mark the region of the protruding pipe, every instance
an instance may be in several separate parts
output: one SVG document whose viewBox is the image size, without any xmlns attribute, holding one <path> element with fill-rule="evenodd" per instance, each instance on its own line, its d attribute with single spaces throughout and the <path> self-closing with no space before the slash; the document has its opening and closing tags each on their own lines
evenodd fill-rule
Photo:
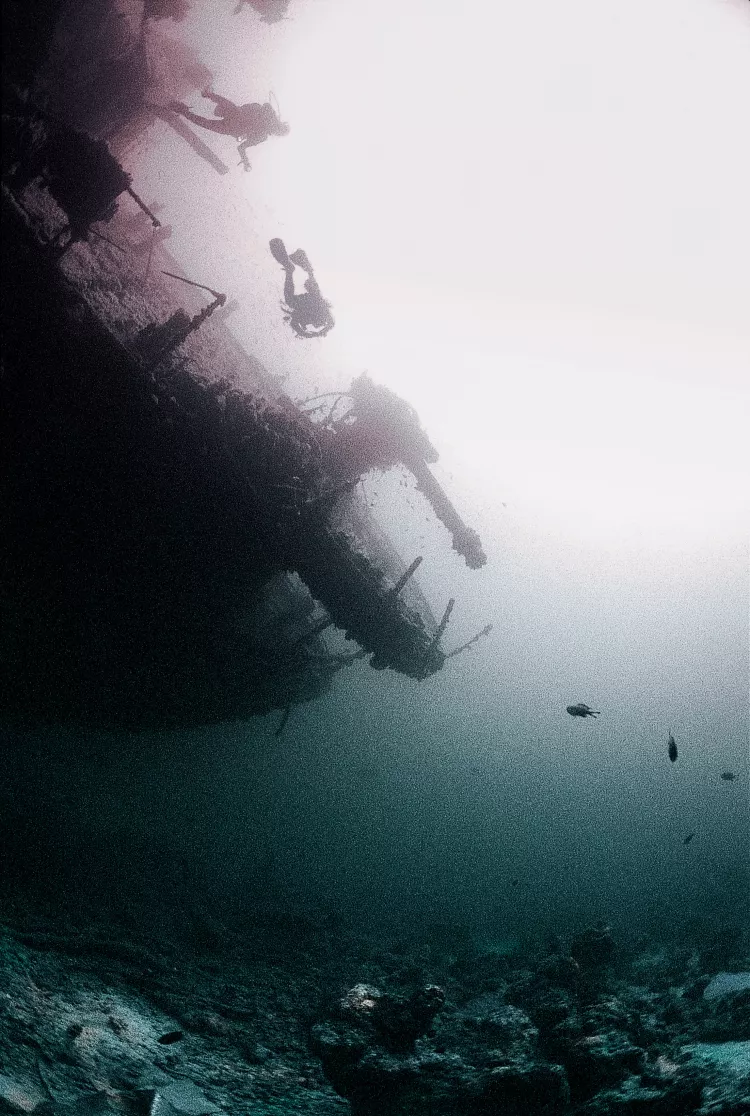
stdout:
<svg viewBox="0 0 750 1116">
<path fill-rule="evenodd" d="M 444 632 L 455 604 L 455 598 L 448 599 L 449 600 L 432 643 L 437 644 Z"/>
<path fill-rule="evenodd" d="M 417 556 L 397 581 L 391 591 L 391 596 L 397 596 L 416 571 L 423 560 L 423 556 Z"/>
<path fill-rule="evenodd" d="M 158 228 L 162 226 L 159 220 L 130 186 L 126 186 L 125 190 L 142 210 L 151 220 L 154 228 Z"/>
<path fill-rule="evenodd" d="M 490 634 L 493 628 L 493 624 L 487 624 L 485 627 L 466 642 L 444 655 L 446 660 L 459 654 L 483 638 Z"/>
<path fill-rule="evenodd" d="M 224 305 L 226 301 L 226 295 L 219 293 L 212 303 L 207 306 L 199 313 L 189 320 L 187 324 L 180 328 L 179 332 L 154 354 L 149 364 L 145 366 L 145 371 L 152 371 L 161 361 L 170 352 L 185 341 L 189 334 L 197 330 L 208 317 L 218 308 Z M 198 283 L 190 285 L 200 286 Z"/>
<path fill-rule="evenodd" d="M 91 234 L 104 241 L 122 253 L 125 253 L 125 248 L 114 241 L 102 233 L 92 227 L 88 230 Z"/>
<path fill-rule="evenodd" d="M 453 538 L 453 546 L 464 558 L 468 566 L 473 569 L 482 567 L 487 560 L 478 534 L 464 523 L 443 489 L 433 475 L 425 462 L 416 458 L 410 458 L 404 461 L 416 479 L 417 486 L 424 494 L 437 516 L 451 533 Z"/>
<path fill-rule="evenodd" d="M 425 653 L 423 661 L 425 665 L 428 663 L 433 652 L 437 647 L 447 625 L 456 600 L 451 597 L 448 602 L 442 618 L 435 634 Z"/>
</svg>

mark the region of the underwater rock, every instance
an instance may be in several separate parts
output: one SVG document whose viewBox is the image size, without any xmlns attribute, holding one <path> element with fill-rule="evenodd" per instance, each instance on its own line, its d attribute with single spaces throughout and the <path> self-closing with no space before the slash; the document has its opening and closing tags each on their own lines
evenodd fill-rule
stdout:
<svg viewBox="0 0 750 1116">
<path fill-rule="evenodd" d="M 750 972 L 720 972 L 713 977 L 703 991 L 703 997 L 707 1000 L 713 1000 L 740 992 L 750 990 Z"/>
<path fill-rule="evenodd" d="M 320 1057 L 324 1073 L 337 1093 L 343 1096 L 348 1096 L 354 1087 L 357 1077 L 357 1071 L 368 1048 L 368 1036 L 366 1032 L 343 1023 L 321 1023 L 311 1027 L 310 1040 L 311 1049 Z"/>
<path fill-rule="evenodd" d="M 571 957 L 585 968 L 594 968 L 610 964 L 614 959 L 616 951 L 615 941 L 608 927 L 599 926 L 594 928 L 589 928 L 574 937 L 571 943 L 570 950 Z"/>
<path fill-rule="evenodd" d="M 528 1009 L 531 1019 L 538 1028 L 540 1033 L 543 1037 L 555 1027 L 566 1020 L 574 1010 L 574 1003 L 569 994 L 558 989 L 551 988 L 539 994 Z"/>
<path fill-rule="evenodd" d="M 267 1062 L 272 1056 L 272 1052 L 268 1047 L 256 1042 L 252 1042 L 243 1047 L 242 1051 L 245 1059 L 250 1065 L 261 1065 Z"/>
<path fill-rule="evenodd" d="M 411 1050 L 417 1038 L 428 1032 L 433 1020 L 445 1003 L 445 994 L 442 988 L 435 985 L 429 985 L 419 989 L 406 999 L 396 996 L 386 994 L 378 997 L 372 1012 L 372 1023 L 386 1046 L 393 1051 Z"/>
<path fill-rule="evenodd" d="M 348 990 L 338 1002 L 338 1014 L 344 1019 L 370 1030 L 390 1049 L 395 1051 L 412 1049 L 416 1038 L 427 1033 L 435 1016 L 442 1008 L 445 1002 L 445 994 L 442 988 L 435 985 L 426 985 L 406 997 L 385 993 L 374 987 L 361 983 Z"/>
<path fill-rule="evenodd" d="M 601 1089 L 619 1083 L 630 1073 L 640 1072 L 646 1063 L 646 1052 L 633 1041 L 630 1034 L 632 1019 L 622 1004 L 615 1000 L 609 1000 L 579 1014 L 572 1015 L 569 1019 L 553 1028 L 545 1038 L 545 1048 L 549 1056 L 560 1062 L 567 1070 L 573 1101 L 585 1101 Z"/>
<path fill-rule="evenodd" d="M 700 1116 L 746 1116 L 750 1110 L 750 1041 L 717 1043 L 697 1043 L 683 1047 L 680 1053 L 681 1060 L 687 1060 L 690 1069 L 700 1080 L 702 1085 L 701 1106 L 694 1111 Z"/>
<path fill-rule="evenodd" d="M 685 982 L 686 976 L 696 978 L 700 976 L 699 958 L 695 952 L 689 949 L 663 949 L 652 949 L 635 957 L 629 968 L 630 977 L 635 983 L 646 985 L 650 988 L 666 989 Z"/>
<path fill-rule="evenodd" d="M 346 992 L 339 1001 L 339 1009 L 344 1018 L 351 1016 L 356 1020 L 369 1019 L 383 994 L 379 989 L 362 983 L 358 983 Z"/>
<path fill-rule="evenodd" d="M 573 1099 L 584 1099 L 591 1096 L 604 1086 L 618 1082 L 629 1072 L 637 1072 L 644 1063 L 645 1055 L 644 1051 L 632 1043 L 622 1032 L 611 1031 L 602 1034 L 583 1036 L 570 1046 L 562 1059 L 567 1071 Z"/>
<path fill-rule="evenodd" d="M 516 1059 L 530 1052 L 535 1046 L 539 1032 L 528 1015 L 517 1007 L 505 1003 L 499 995 L 490 993 L 476 998 L 461 1008 L 457 1014 L 457 1020 L 467 1029 L 475 1033 L 475 1037 L 490 1045 L 494 1051 L 498 1051 L 510 1059 Z"/>
<path fill-rule="evenodd" d="M 680 1077 L 663 1089 L 656 1088 L 642 1083 L 637 1076 L 631 1075 L 616 1089 L 607 1089 L 576 1109 L 577 1116 L 687 1116 L 698 1111 L 701 1095 L 700 1083 L 691 1077 Z"/>
<path fill-rule="evenodd" d="M 569 969 L 566 962 L 578 968 L 577 963 L 569 958 L 551 958 L 549 965 L 545 962 L 537 973 L 525 971 L 510 983 L 506 992 L 507 1001 L 523 1008 L 537 1028 L 544 1034 L 565 1020 L 575 1007 L 575 995 L 570 986 L 571 979 L 575 976 L 575 988 L 578 992 L 580 974 Z"/>
<path fill-rule="evenodd" d="M 17 932 L 25 941 L 0 944 L 0 1070 L 0 1112 L 12 1116 L 31 1111 L 40 1116 L 148 1116 L 158 1095 L 156 1116 L 202 1116 L 206 1113 L 292 1112 L 308 1116 L 563 1116 L 749 1116 L 750 1040 L 706 1042 L 709 1027 L 737 1027 L 745 991 L 711 1000 L 686 998 L 679 983 L 665 988 L 661 961 L 650 986 L 638 956 L 618 982 L 612 992 L 589 1004 L 551 979 L 566 978 L 549 954 L 511 957 L 505 976 L 509 986 L 471 996 L 471 984 L 452 977 L 450 958 L 430 962 L 413 945 L 363 941 L 320 924 L 282 936 L 276 922 L 261 940 L 277 960 L 268 967 L 256 936 L 228 936 L 211 957 L 193 953 L 192 920 L 186 920 L 176 940 L 157 930 L 142 939 L 115 926 L 95 936 L 37 923 Z M 335 991 L 325 1018 L 316 1018 L 322 977 Z M 664 966 L 678 975 L 681 950 L 662 947 Z M 558 1024 L 544 1026 L 537 1020 L 556 1005 L 568 1013 Z M 300 954 L 300 941 L 321 966 L 314 978 Z M 345 974 L 364 964 L 366 981 L 347 987 Z M 159 1043 L 179 1025 L 186 1028 L 182 1044 Z M 509 1003 L 507 996 L 522 991 L 527 1007 Z M 191 1024 L 198 1012 L 212 1019 L 211 1027 Z M 180 1061 L 163 1072 L 167 1048 Z M 37 1051 L 41 1051 L 43 1077 L 37 1076 Z"/>
<path fill-rule="evenodd" d="M 39 1107 L 45 1099 L 38 1086 L 30 1085 L 26 1082 L 21 1082 L 0 1073 L 0 1115 L 7 1116 L 35 1111 L 39 1111 Z"/>
<path fill-rule="evenodd" d="M 539 1062 L 529 1062 L 516 1065 L 500 1066 L 491 1071 L 484 1090 L 484 1095 L 488 1101 L 502 1106 L 501 1111 L 509 1116 L 521 1116 L 562 1112 L 566 1110 L 570 1097 L 570 1091 L 565 1071 L 561 1066 Z"/>
<path fill-rule="evenodd" d="M 325 1075 L 339 1094 L 350 1100 L 353 1116 L 454 1116 L 484 1116 L 499 1109 L 510 1116 L 563 1111 L 570 1095 L 564 1068 L 542 1061 L 537 1051 L 537 1031 L 526 1013 L 504 1002 L 499 993 L 486 993 L 457 1008 L 445 1004 L 445 993 L 441 987 L 429 984 L 404 998 L 363 984 L 353 987 L 338 1003 L 338 1019 L 312 1027 L 311 1045 L 321 1058 Z"/>
<path fill-rule="evenodd" d="M 189 1081 L 181 1081 L 160 1087 L 149 1094 L 148 1099 L 150 1103 L 149 1113 L 155 1116 L 201 1116 L 210 1116 L 221 1111 L 217 1106 L 208 1100 L 200 1089 L 193 1083 Z"/>
<path fill-rule="evenodd" d="M 572 991 L 576 989 L 581 978 L 581 967 L 579 963 L 573 956 L 551 955 L 542 961 L 538 969 L 539 975 L 547 979 L 551 985 Z"/>
<path fill-rule="evenodd" d="M 750 987 L 740 991 L 723 995 L 712 1003 L 710 1012 L 702 1018 L 699 1027 L 699 1037 L 716 1040 L 750 1040 Z"/>
<path fill-rule="evenodd" d="M 532 1116 L 562 1112 L 566 1107 L 569 1095 L 564 1069 L 539 1062 L 520 1061 L 516 1064 L 491 1067 L 477 1067 L 467 1063 L 459 1054 L 426 1050 L 401 1058 L 382 1050 L 368 1050 L 359 1061 L 345 1093 L 350 1102 L 353 1116 L 486 1116 L 499 1110 L 508 1116 Z"/>
</svg>

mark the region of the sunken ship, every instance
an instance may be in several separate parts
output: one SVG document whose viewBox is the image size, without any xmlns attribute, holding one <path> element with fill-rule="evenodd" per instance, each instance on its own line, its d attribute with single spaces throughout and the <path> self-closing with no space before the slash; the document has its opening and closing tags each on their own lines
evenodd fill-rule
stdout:
<svg viewBox="0 0 750 1116">
<path fill-rule="evenodd" d="M 419 556 L 401 556 L 371 515 L 358 483 L 369 470 L 407 466 L 470 567 L 484 564 L 483 549 L 429 469 L 438 456 L 411 406 L 364 375 L 357 376 L 337 409 L 323 398 L 297 403 L 283 392 L 278 378 L 241 347 L 225 324 L 227 294 L 202 287 L 202 303 L 192 314 L 182 304 L 188 280 L 169 253 L 158 217 L 140 197 L 119 158 L 123 145 L 149 122 L 149 70 L 143 53 L 151 24 L 174 13 L 169 4 L 132 3 L 117 24 L 117 41 L 98 33 L 98 53 L 86 55 L 79 23 L 97 13 L 99 33 L 118 4 L 48 3 L 36 7 L 10 4 L 3 86 L 2 218 L 4 231 L 2 412 L 0 718 L 16 724 L 65 723 L 128 729 L 193 726 L 289 709 L 324 693 L 336 673 L 358 658 L 420 680 L 440 670 L 445 660 L 442 639 L 453 602 L 436 619 L 418 587 Z M 199 66 L 182 72 L 183 85 L 206 80 Z M 98 93 L 83 99 L 75 93 L 82 82 Z M 330 641 L 333 628 L 348 638 Z"/>
</svg>

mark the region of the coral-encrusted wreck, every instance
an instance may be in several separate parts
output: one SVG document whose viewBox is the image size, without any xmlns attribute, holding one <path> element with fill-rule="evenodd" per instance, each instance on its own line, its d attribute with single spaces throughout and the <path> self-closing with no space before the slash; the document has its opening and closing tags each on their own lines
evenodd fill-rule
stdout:
<svg viewBox="0 0 750 1116">
<path fill-rule="evenodd" d="M 160 727 L 202 724 L 286 708 L 321 694 L 344 663 L 368 655 L 372 664 L 421 679 L 442 668 L 441 631 L 404 564 L 370 516 L 356 486 L 363 473 L 400 462 L 410 469 L 471 567 L 485 561 L 478 538 L 460 519 L 427 467 L 437 457 L 410 407 L 363 376 L 354 382 L 344 418 L 317 422 L 281 392 L 275 379 L 237 344 L 221 322 L 222 293 L 192 317 L 174 302 L 182 286 L 160 272 L 178 269 L 160 244 L 149 250 L 146 279 L 124 212 L 130 181 L 104 145 L 39 109 L 26 94 L 6 83 L 4 91 L 3 218 L 6 252 L 3 312 L 1 535 L 3 542 L 0 717 L 23 722 L 62 721 L 99 726 Z M 359 647 L 334 654 L 322 633 L 334 625 Z M 90 166 L 98 172 L 75 185 L 76 168 Z"/>
</svg>

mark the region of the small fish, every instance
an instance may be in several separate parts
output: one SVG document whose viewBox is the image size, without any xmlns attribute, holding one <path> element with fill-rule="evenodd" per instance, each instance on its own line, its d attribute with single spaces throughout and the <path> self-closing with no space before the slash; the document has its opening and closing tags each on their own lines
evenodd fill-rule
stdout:
<svg viewBox="0 0 750 1116">
<path fill-rule="evenodd" d="M 511 886 L 515 887 L 519 885 L 520 881 L 520 879 L 519 878 L 515 878 L 511 880 Z"/>
<path fill-rule="evenodd" d="M 675 762 L 678 756 L 678 752 L 675 740 L 671 732 L 670 733 L 668 739 L 668 754 L 671 762 Z"/>
<path fill-rule="evenodd" d="M 721 773 L 721 779 L 725 781 L 733 781 L 736 777 L 733 771 L 725 771 Z"/>
<path fill-rule="evenodd" d="M 589 716 L 593 717 L 598 716 L 600 711 L 595 711 L 591 709 L 586 704 L 580 703 L 578 704 L 570 705 L 566 707 L 566 710 L 571 716 L 584 718 Z"/>
<path fill-rule="evenodd" d="M 686 836 L 683 840 L 683 845 L 688 845 L 692 840 L 696 833 L 692 832 Z"/>
</svg>

